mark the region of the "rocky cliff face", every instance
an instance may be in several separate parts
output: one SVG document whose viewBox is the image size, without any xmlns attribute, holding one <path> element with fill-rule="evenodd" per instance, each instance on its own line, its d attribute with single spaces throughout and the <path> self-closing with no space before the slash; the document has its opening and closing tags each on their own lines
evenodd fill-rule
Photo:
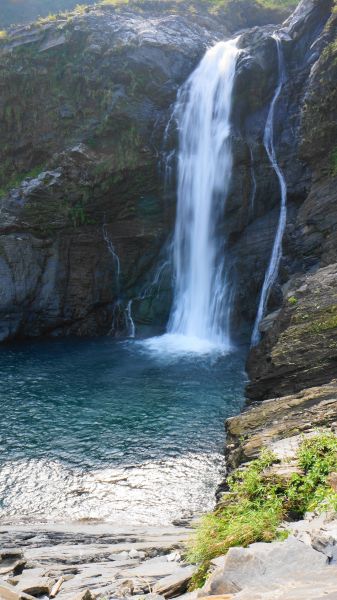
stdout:
<svg viewBox="0 0 337 600">
<path fill-rule="evenodd" d="M 277 53 L 273 33 L 276 27 L 265 22 L 279 19 L 282 14 L 258 9 L 256 3 L 234 3 L 221 12 L 200 1 L 190 6 L 168 0 L 160 4 L 153 2 L 132 2 L 121 7 L 99 6 L 26 27 L 12 28 L 0 44 L 0 125 L 2 144 L 0 150 L 1 219 L 0 224 L 0 340 L 41 335 L 130 333 L 132 315 L 139 326 L 164 326 L 171 301 L 170 269 L 165 259 L 174 217 L 174 191 L 163 187 L 163 138 L 177 90 L 198 62 L 208 45 L 230 36 L 243 26 L 233 108 L 234 171 L 223 226 L 235 287 L 233 327 L 242 334 L 251 330 L 277 224 L 280 198 L 278 181 L 263 146 L 265 121 L 277 83 Z M 304 0 L 292 18 L 279 28 L 287 76 L 275 113 L 275 147 L 288 186 L 288 216 L 280 275 L 270 294 L 267 317 L 262 324 L 265 337 L 249 358 L 250 396 L 258 399 L 277 395 L 276 383 L 284 394 L 322 381 L 333 371 L 334 275 L 335 252 L 334 151 L 335 16 L 331 0 Z M 176 149 L 174 136 L 168 140 L 167 149 Z M 319 349 L 321 370 L 315 365 Z M 297 375 L 305 371 L 303 386 Z M 326 98 L 326 86 L 332 89 Z"/>
<path fill-rule="evenodd" d="M 114 331 L 125 332 L 131 323 L 125 309 L 130 298 L 142 295 L 160 264 L 160 253 L 171 226 L 172 210 L 164 200 L 160 156 L 164 131 L 178 87 L 186 78 L 208 45 L 221 33 L 212 19 L 206 26 L 193 19 L 176 16 L 159 17 L 112 10 L 108 7 L 80 13 L 43 24 L 13 30 L 1 45 L 0 122 L 2 144 L 0 149 L 1 213 L 0 244 L 0 340 L 48 333 L 89 335 Z M 161 280 L 163 291 L 155 306 L 151 306 L 151 291 L 143 304 L 139 321 L 164 322 L 168 306 L 167 293 Z"/>
<path fill-rule="evenodd" d="M 251 381 L 247 392 L 252 399 L 263 399 L 297 392 L 302 389 L 327 383 L 337 374 L 337 291 L 336 268 L 337 264 L 336 211 L 337 180 L 336 175 L 336 94 L 337 68 L 335 40 L 336 36 L 337 16 L 334 9 L 312 48 L 312 53 L 320 56 L 309 71 L 302 101 L 299 106 L 299 124 L 296 155 L 309 175 L 300 204 L 289 215 L 284 246 L 284 258 L 280 278 L 282 296 L 278 310 L 269 314 L 261 326 L 265 331 L 261 343 L 251 353 L 248 363 L 248 369 Z"/>
<path fill-rule="evenodd" d="M 287 182 L 287 228 L 283 243 L 283 257 L 278 279 L 270 294 L 268 310 L 272 311 L 279 308 L 282 298 L 282 287 L 292 274 L 302 270 L 302 262 L 298 255 L 298 234 L 294 225 L 300 208 L 309 194 L 312 175 L 311 166 L 301 151 L 301 124 L 310 73 L 325 43 L 325 27 L 331 12 L 331 2 L 302 2 L 293 17 L 279 27 L 259 27 L 244 33 L 239 42 L 242 52 L 238 67 L 233 115 L 234 127 L 234 153 L 235 159 L 231 193 L 227 203 L 226 228 L 229 241 L 229 248 L 235 264 L 236 296 L 234 323 L 238 329 L 245 323 L 248 332 L 254 320 L 265 273 L 270 259 L 279 217 L 280 197 L 280 185 L 266 152 L 264 144 L 265 125 L 268 113 L 278 82 L 278 66 L 277 47 L 272 35 L 276 30 L 281 40 L 281 47 L 285 68 L 285 81 L 275 107 L 274 120 L 274 139 L 276 156 Z"/>
<path fill-rule="evenodd" d="M 174 217 L 174 194 L 164 193 L 161 165 L 164 132 L 178 88 L 193 69 L 209 45 L 232 34 L 238 28 L 280 19 L 285 13 L 279 10 L 262 9 L 255 1 L 247 0 L 244 11 L 240 2 L 227 2 L 222 9 L 203 2 L 130 2 L 126 5 L 79 8 L 73 13 L 25 27 L 13 28 L 0 41 L 0 129 L 2 142 L 0 152 L 1 219 L 0 224 L 0 340 L 29 336 L 74 334 L 127 333 L 132 325 L 130 307 L 138 325 L 164 326 L 170 305 L 170 275 L 164 257 Z"/>
</svg>

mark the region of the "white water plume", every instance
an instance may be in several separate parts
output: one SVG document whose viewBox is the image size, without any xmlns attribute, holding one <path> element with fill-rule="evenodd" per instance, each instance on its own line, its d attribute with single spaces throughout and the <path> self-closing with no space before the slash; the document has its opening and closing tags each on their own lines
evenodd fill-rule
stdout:
<svg viewBox="0 0 337 600">
<path fill-rule="evenodd" d="M 279 267 L 282 255 L 282 241 L 286 224 L 287 210 L 287 187 L 285 179 L 277 160 L 276 152 L 274 142 L 274 120 L 275 106 L 278 100 L 285 81 L 285 71 L 283 54 L 280 40 L 276 34 L 274 36 L 277 48 L 279 74 L 278 77 L 278 83 L 269 111 L 266 123 L 264 137 L 264 145 L 271 164 L 277 176 L 279 182 L 281 195 L 281 202 L 279 219 L 271 256 L 269 264 L 266 272 L 262 289 L 256 318 L 253 330 L 251 341 L 252 346 L 256 345 L 260 339 L 259 325 L 264 315 L 270 292 L 278 274 Z"/>
<path fill-rule="evenodd" d="M 174 261 L 175 279 L 174 300 L 166 338 L 176 335 L 180 342 L 184 337 L 186 342 L 177 344 L 185 348 L 190 338 L 193 351 L 194 344 L 199 349 L 204 341 L 208 350 L 210 346 L 229 350 L 231 345 L 229 329 L 230 309 L 230 287 L 226 279 L 226 271 L 224 241 L 218 231 L 223 214 L 232 171 L 232 153 L 230 135 L 231 128 L 230 123 L 233 87 L 238 53 L 237 40 L 218 43 L 207 51 L 201 62 L 180 91 L 175 109 L 179 135 L 178 180 L 178 197 L 174 244 Z"/>
</svg>

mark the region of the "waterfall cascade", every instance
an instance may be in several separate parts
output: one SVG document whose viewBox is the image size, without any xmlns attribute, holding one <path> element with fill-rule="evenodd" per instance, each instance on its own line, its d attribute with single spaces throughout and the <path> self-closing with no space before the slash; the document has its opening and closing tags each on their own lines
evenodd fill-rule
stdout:
<svg viewBox="0 0 337 600">
<path fill-rule="evenodd" d="M 175 108 L 175 115 L 179 131 L 178 192 L 177 213 L 173 247 L 175 280 L 174 301 L 168 327 L 169 334 L 184 337 L 188 350 L 199 349 L 203 341 L 209 346 L 220 346 L 225 349 L 230 349 L 229 319 L 230 313 L 230 290 L 227 282 L 223 240 L 217 231 L 223 213 L 232 170 L 232 155 L 230 137 L 230 121 L 233 86 L 238 53 L 237 40 L 218 43 L 206 52 L 205 56 L 180 91 Z"/>
<path fill-rule="evenodd" d="M 278 163 L 274 143 L 274 119 L 275 107 L 280 95 L 285 79 L 285 71 L 283 55 L 280 39 L 274 34 L 277 48 L 279 73 L 277 86 L 269 111 L 266 123 L 264 137 L 264 145 L 270 161 L 279 181 L 281 196 L 281 202 L 279 219 L 271 256 L 270 261 L 265 276 L 259 302 L 257 314 L 253 330 L 251 341 L 252 346 L 256 345 L 260 340 L 259 325 L 264 315 L 270 291 L 276 279 L 278 273 L 282 252 L 282 241 L 286 224 L 287 208 L 287 187 L 285 179 L 281 169 Z"/>
</svg>

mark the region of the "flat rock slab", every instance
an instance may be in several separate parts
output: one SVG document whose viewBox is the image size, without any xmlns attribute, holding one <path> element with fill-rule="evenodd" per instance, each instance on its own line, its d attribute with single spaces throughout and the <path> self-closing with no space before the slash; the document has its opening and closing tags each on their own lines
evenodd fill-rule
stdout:
<svg viewBox="0 0 337 600">
<path fill-rule="evenodd" d="M 166 577 L 153 586 L 153 592 L 154 592 L 163 596 L 166 598 L 173 598 L 180 595 L 185 593 L 187 589 L 190 580 L 192 576 L 195 571 L 195 567 L 187 567 L 181 568 L 178 572 L 173 575 Z"/>
<path fill-rule="evenodd" d="M 293 537 L 289 537 L 285 542 L 261 543 L 253 544 L 247 548 L 231 548 L 226 555 L 214 561 L 217 568 L 205 585 L 198 593 L 199 598 L 211 600 L 322 600 L 331 596 L 330 600 L 337 600 L 337 566 L 329 566 L 327 556 Z"/>
<path fill-rule="evenodd" d="M 227 554 L 223 571 L 223 576 L 233 582 L 240 588 L 251 586 L 255 586 L 259 581 L 264 585 L 279 583 L 278 582 L 282 583 L 286 579 L 296 579 L 303 576 L 306 573 L 311 576 L 312 572 L 321 570 L 327 563 L 327 557 L 292 537 L 283 542 L 275 542 L 271 544 L 265 543 L 259 543 L 253 544 L 246 549 L 242 548 L 231 548 Z"/>
<path fill-rule="evenodd" d="M 140 565 L 135 568 L 131 569 L 124 569 L 124 575 L 128 577 L 150 577 L 159 578 L 177 574 L 178 576 L 186 570 L 177 563 L 175 562 L 170 562 L 163 560 L 151 560 L 145 561 Z"/>
<path fill-rule="evenodd" d="M 45 595 L 49 597 L 52 589 L 56 581 L 53 579 L 46 577 L 35 577 L 29 574 L 29 570 L 28 570 L 15 587 L 15 590 L 29 594 L 32 596 L 41 596 Z"/>
<path fill-rule="evenodd" d="M 85 595 L 89 589 L 91 594 L 108 598 L 121 596 L 128 592 L 128 587 L 123 588 L 123 583 L 128 578 L 133 594 L 143 594 L 149 592 L 158 580 L 180 573 L 178 579 L 185 578 L 186 572 L 179 563 L 180 556 L 177 552 L 191 533 L 189 529 L 178 527 L 137 527 L 129 529 L 107 523 L 89 524 L 69 524 L 2 526 L 0 530 L 1 543 L 4 547 L 12 545 L 16 548 L 3 551 L 0 560 L 5 573 L 12 585 L 5 584 L 6 594 L 10 600 L 17 600 L 24 595 L 54 597 L 58 600 L 74 600 L 77 594 Z M 22 561 L 23 573 L 17 573 L 13 569 L 18 561 Z"/>
<path fill-rule="evenodd" d="M 4 581 L 0 580 L 0 599 L 3 600 L 34 600 L 34 597 L 31 596 L 23 592 L 20 592 L 17 590 L 12 586 L 8 584 Z"/>
</svg>

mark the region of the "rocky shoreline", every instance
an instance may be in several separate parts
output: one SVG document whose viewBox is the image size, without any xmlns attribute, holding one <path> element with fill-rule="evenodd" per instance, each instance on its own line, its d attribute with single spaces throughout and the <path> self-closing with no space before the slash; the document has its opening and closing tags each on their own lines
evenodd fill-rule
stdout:
<svg viewBox="0 0 337 600">
<path fill-rule="evenodd" d="M 37 597 L 56 598 L 63 600 L 122 597 L 150 594 L 149 599 L 164 592 L 165 597 L 171 597 L 185 591 L 194 568 L 182 563 L 181 554 L 186 540 L 190 534 L 190 529 L 182 527 L 131 527 L 128 531 L 112 524 L 83 522 L 62 524 L 29 524 L 0 526 L 1 545 L 0 576 L 0 598 L 10 600 L 25 599 Z"/>
</svg>

